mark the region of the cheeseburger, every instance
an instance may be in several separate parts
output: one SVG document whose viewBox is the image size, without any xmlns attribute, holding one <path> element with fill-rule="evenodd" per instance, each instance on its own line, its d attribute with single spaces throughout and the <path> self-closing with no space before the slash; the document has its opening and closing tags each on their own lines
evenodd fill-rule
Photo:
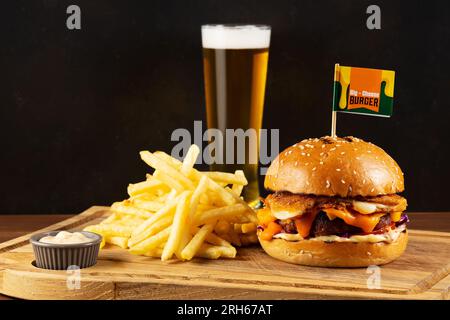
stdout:
<svg viewBox="0 0 450 320">
<path fill-rule="evenodd" d="M 332 267 L 360 267 L 385 264 L 399 257 L 405 250 L 409 238 L 406 230 L 407 216 L 403 213 L 407 205 L 406 199 L 396 193 L 404 191 L 404 181 L 403 174 L 397 163 L 384 151 L 373 144 L 354 137 L 323 137 L 314 139 L 306 139 L 288 148 L 278 155 L 268 169 L 264 184 L 266 189 L 273 191 L 264 201 L 264 207 L 258 211 L 258 238 L 264 250 L 273 257 L 288 262 L 302 265 Z"/>
</svg>

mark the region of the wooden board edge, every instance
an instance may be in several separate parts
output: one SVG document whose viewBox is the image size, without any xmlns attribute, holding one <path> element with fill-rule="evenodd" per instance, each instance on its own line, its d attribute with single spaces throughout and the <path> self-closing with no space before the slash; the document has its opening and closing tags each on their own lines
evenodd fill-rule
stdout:
<svg viewBox="0 0 450 320">
<path fill-rule="evenodd" d="M 415 294 L 395 294 L 375 292 L 344 291 L 328 289 L 308 288 L 266 287 L 255 284 L 239 285 L 231 283 L 224 283 L 219 289 L 206 281 L 199 281 L 195 283 L 188 283 L 181 281 L 171 282 L 169 287 L 157 279 L 144 283 L 131 279 L 126 280 L 113 278 L 107 281 L 102 281 L 90 277 L 82 279 L 80 289 L 69 290 L 67 286 L 67 275 L 55 275 L 41 282 L 41 275 L 26 271 L 8 270 L 5 274 L 5 286 L 1 289 L 0 293 L 10 296 L 25 299 L 46 299 L 50 300 L 61 299 L 115 299 L 119 300 L 126 299 L 181 299 L 203 299 L 205 291 L 215 292 L 214 299 L 270 299 L 274 297 L 278 299 L 380 299 L 398 300 L 405 299 L 411 300 L 448 299 L 448 294 L 439 289 Z"/>
<path fill-rule="evenodd" d="M 429 230 L 413 229 L 408 229 L 408 232 L 413 235 L 420 236 L 425 236 L 430 237 L 428 236 L 434 237 L 450 239 L 450 232 L 434 231 Z"/>
<path fill-rule="evenodd" d="M 103 206 L 92 206 L 83 212 L 77 215 L 54 224 L 19 237 L 2 243 L 0 243 L 0 253 L 8 251 L 20 247 L 29 243 L 28 241 L 33 234 L 54 230 L 63 230 L 70 229 L 83 224 L 100 216 L 105 213 L 105 211 L 109 210 L 109 207 Z"/>
</svg>

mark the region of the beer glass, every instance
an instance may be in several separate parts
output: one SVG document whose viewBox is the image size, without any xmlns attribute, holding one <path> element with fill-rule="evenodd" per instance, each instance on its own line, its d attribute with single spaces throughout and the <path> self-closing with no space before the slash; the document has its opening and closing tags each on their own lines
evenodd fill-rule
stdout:
<svg viewBox="0 0 450 320">
<path fill-rule="evenodd" d="M 231 172 L 238 170 L 243 170 L 249 183 L 243 190 L 243 195 L 245 200 L 250 202 L 259 198 L 258 177 L 258 159 L 266 79 L 271 28 L 264 25 L 202 25 L 202 35 L 204 78 L 207 118 L 208 129 L 218 129 L 222 136 L 223 141 L 218 145 L 222 150 L 216 150 L 212 156 L 213 160 L 210 169 Z M 208 140 L 218 139 L 210 136 Z"/>
</svg>

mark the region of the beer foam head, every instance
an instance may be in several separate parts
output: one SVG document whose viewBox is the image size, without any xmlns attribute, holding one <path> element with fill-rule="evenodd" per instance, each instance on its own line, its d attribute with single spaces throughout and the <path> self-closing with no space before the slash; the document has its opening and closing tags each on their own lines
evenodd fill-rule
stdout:
<svg viewBox="0 0 450 320">
<path fill-rule="evenodd" d="M 251 49 L 268 48 L 270 43 L 270 37 L 271 29 L 267 26 L 246 25 L 238 26 L 216 25 L 204 25 L 202 28 L 202 42 L 203 48 L 220 49 Z"/>
</svg>

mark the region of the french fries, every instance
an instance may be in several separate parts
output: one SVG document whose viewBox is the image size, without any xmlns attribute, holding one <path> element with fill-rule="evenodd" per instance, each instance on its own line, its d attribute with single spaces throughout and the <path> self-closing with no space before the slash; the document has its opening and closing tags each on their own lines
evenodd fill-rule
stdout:
<svg viewBox="0 0 450 320">
<path fill-rule="evenodd" d="M 180 260 L 190 260 L 196 257 L 212 259 L 227 258 L 234 258 L 237 253 L 235 246 L 250 245 L 258 242 L 256 235 L 256 214 L 241 197 L 242 189 L 247 183 L 244 173 L 239 170 L 234 173 L 216 172 L 201 172 L 193 167 L 201 150 L 193 144 L 188 151 L 184 160 L 180 161 L 161 151 L 154 152 L 144 151 L 140 152 L 141 159 L 156 171 L 152 174 L 147 174 L 145 181 L 127 185 L 129 199 L 114 203 L 111 207 L 112 214 L 97 225 L 87 226 L 85 230 L 103 235 L 102 249 L 105 244 L 117 246 L 127 250 L 132 254 L 141 255 L 154 258 L 159 258 L 164 261 L 176 258 Z"/>
</svg>

